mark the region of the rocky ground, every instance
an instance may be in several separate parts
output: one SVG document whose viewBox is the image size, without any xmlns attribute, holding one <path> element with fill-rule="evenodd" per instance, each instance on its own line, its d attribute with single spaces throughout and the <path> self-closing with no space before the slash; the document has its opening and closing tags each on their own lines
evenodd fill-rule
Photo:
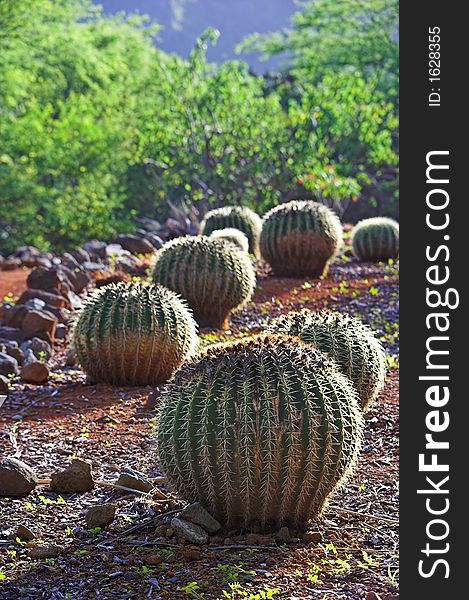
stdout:
<svg viewBox="0 0 469 600">
<path fill-rule="evenodd" d="M 148 388 L 117 388 L 87 384 L 85 376 L 67 355 L 67 337 L 54 341 L 55 352 L 47 362 L 48 379 L 40 385 L 21 379 L 21 370 L 7 381 L 9 394 L 0 411 L 0 456 L 16 457 L 33 468 L 40 483 L 26 498 L 0 500 L 0 599 L 62 599 L 193 598 L 218 599 L 309 598 L 380 599 L 397 597 L 398 575 L 398 265 L 358 264 L 346 251 L 332 267 L 329 277 L 321 281 L 273 278 L 261 269 L 255 299 L 233 319 L 230 331 L 201 331 L 204 345 L 256 332 L 270 319 L 289 310 L 330 308 L 359 316 L 375 329 L 387 348 L 389 369 L 385 388 L 367 417 L 365 441 L 356 473 L 343 490 L 333 498 L 322 520 L 313 523 L 305 535 L 284 530 L 272 535 L 251 534 L 238 537 L 228 531 L 217 531 L 201 544 L 191 543 L 178 534 L 177 523 L 170 522 L 184 506 L 166 485 L 158 470 L 152 437 L 158 393 Z M 91 490 L 67 494 L 50 475 L 69 467 L 73 458 L 91 462 L 93 480 L 82 462 L 84 487 Z M 1 298 L 8 296 L 10 306 L 23 293 L 29 271 L 15 268 L 0 272 Z M 150 490 L 140 494 L 114 487 L 117 480 L 126 487 Z M 92 511 L 103 504 L 108 508 Z M 44 362 L 42 354 L 34 360 Z"/>
</svg>

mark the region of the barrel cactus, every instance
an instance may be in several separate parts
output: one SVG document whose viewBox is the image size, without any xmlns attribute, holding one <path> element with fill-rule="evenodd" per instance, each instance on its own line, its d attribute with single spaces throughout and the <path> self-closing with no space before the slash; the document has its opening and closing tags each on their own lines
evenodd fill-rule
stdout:
<svg viewBox="0 0 469 600">
<path fill-rule="evenodd" d="M 351 238 L 353 253 L 359 260 L 363 261 L 378 262 L 399 257 L 399 225 L 395 220 L 384 217 L 373 217 L 361 221 L 356 225 L 352 231 Z"/>
<path fill-rule="evenodd" d="M 190 502 L 199 501 L 227 528 L 272 530 L 284 525 L 302 529 L 312 517 L 320 515 L 330 494 L 344 481 L 354 465 L 361 440 L 362 415 L 353 385 L 326 355 L 291 336 L 261 334 L 238 341 L 213 346 L 183 365 L 163 391 L 157 423 L 157 438 L 159 462 L 168 479 L 183 498 Z"/>
<path fill-rule="evenodd" d="M 146 386 L 159 384 L 168 380 L 180 363 L 197 349 L 198 342 L 196 322 L 186 304 L 173 292 L 160 285 L 147 285 L 118 283 L 99 288 L 87 297 L 75 323 L 73 333 L 73 344 L 78 361 L 85 371 L 94 381 L 118 385 Z"/>
<path fill-rule="evenodd" d="M 234 246 L 223 241 L 205 236 L 195 236 L 171 240 L 157 252 L 153 277 L 155 281 L 178 293 L 186 299 L 199 325 L 204 327 L 223 328 L 227 327 L 229 315 L 243 306 L 250 298 L 254 290 L 256 277 L 249 255 Z"/>
<path fill-rule="evenodd" d="M 249 252 L 249 241 L 246 235 L 242 232 L 234 228 L 223 228 L 225 229 L 214 230 L 210 235 L 211 238 L 219 239 L 235 244 L 239 248 L 245 252 Z"/>
<path fill-rule="evenodd" d="M 359 395 L 361 405 L 364 412 L 368 409 L 382 387 L 384 383 L 386 369 L 385 364 L 385 353 L 381 344 L 375 337 L 370 329 L 358 319 L 351 316 L 333 312 L 314 313 L 307 310 L 284 315 L 274 320 L 269 327 L 269 331 L 299 337 L 303 342 L 313 344 L 315 348 L 326 353 L 334 359 L 342 373 L 352 381 Z"/>
<path fill-rule="evenodd" d="M 260 247 L 262 256 L 271 266 L 275 275 L 282 277 L 318 277 L 327 274 L 329 265 L 339 251 L 343 241 L 342 229 L 339 218 L 331 209 L 319 203 L 312 201 L 294 201 L 276 207 L 267 212 L 264 218 L 260 241 Z"/>
<path fill-rule="evenodd" d="M 209 235 L 214 231 L 219 229 L 232 228 L 237 229 L 244 233 L 248 239 L 249 243 L 249 252 L 253 253 L 255 256 L 259 256 L 259 239 L 262 225 L 262 221 L 258 214 L 247 207 L 239 206 L 230 206 L 212 210 L 207 213 L 200 226 L 200 234 Z"/>
</svg>

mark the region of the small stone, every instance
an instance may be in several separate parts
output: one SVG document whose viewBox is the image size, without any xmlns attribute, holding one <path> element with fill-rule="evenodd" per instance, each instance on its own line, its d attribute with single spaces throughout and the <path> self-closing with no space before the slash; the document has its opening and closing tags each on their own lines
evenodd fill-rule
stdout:
<svg viewBox="0 0 469 600">
<path fill-rule="evenodd" d="M 127 467 L 122 470 L 116 483 L 121 486 L 143 492 L 149 492 L 153 487 L 152 483 L 146 478 L 144 474 Z"/>
<path fill-rule="evenodd" d="M 291 536 L 288 527 L 283 526 L 277 533 L 275 537 L 275 538 L 277 542 L 289 544 L 291 540 Z"/>
<path fill-rule="evenodd" d="M 155 249 L 152 243 L 148 240 L 134 235 L 128 234 L 121 234 L 116 238 L 115 243 L 120 245 L 123 249 L 127 250 L 133 254 L 146 254 L 153 253 Z"/>
<path fill-rule="evenodd" d="M 322 535 L 320 532 L 305 532 L 303 536 L 303 541 L 307 543 L 319 543 L 323 540 Z"/>
<path fill-rule="evenodd" d="M 95 240 L 91 240 L 82 245 L 82 250 L 86 251 L 91 258 L 97 258 L 106 259 L 106 246 L 107 246 L 106 242 Z M 71 253 L 74 257 L 78 260 L 77 256 L 76 251 Z M 85 262 L 84 260 L 79 262 Z"/>
<path fill-rule="evenodd" d="M 14 532 L 14 539 L 18 538 L 23 541 L 29 541 L 34 540 L 36 536 L 34 532 L 32 532 L 29 528 L 22 524 L 19 524 L 16 528 Z"/>
<path fill-rule="evenodd" d="M 26 337 L 30 337 L 40 332 L 48 333 L 52 339 L 54 339 L 57 320 L 55 316 L 45 311 L 29 310 L 22 322 L 22 331 Z"/>
<path fill-rule="evenodd" d="M 37 479 L 35 474 L 29 466 L 16 458 L 8 457 L 0 460 L 0 497 L 7 497 L 16 498 L 25 496 L 35 489 Z"/>
<path fill-rule="evenodd" d="M 185 520 L 200 526 L 209 533 L 214 533 L 221 528 L 221 524 L 210 515 L 210 514 L 198 501 L 188 506 L 180 513 L 180 517 Z"/>
<path fill-rule="evenodd" d="M 113 504 L 104 504 L 100 505 L 97 505 L 90 508 L 88 510 L 85 517 L 87 526 L 90 530 L 98 527 L 103 530 L 111 524 L 115 520 L 116 506 Z"/>
<path fill-rule="evenodd" d="M 202 560 L 203 558 L 203 553 L 197 548 L 189 546 L 181 548 L 181 554 L 183 558 L 189 561 L 195 561 Z"/>
<path fill-rule="evenodd" d="M 48 269 L 37 267 L 30 272 L 27 279 L 28 288 L 32 289 L 49 290 L 53 289 L 60 290 L 64 277 L 57 268 L 52 268 Z"/>
<path fill-rule="evenodd" d="M 29 349 L 33 353 L 36 358 L 42 361 L 47 361 L 51 359 L 52 353 L 52 348 L 50 344 L 46 341 L 36 337 L 34 337 L 29 340 L 21 344 L 21 349 L 25 354 Z"/>
<path fill-rule="evenodd" d="M 82 263 L 90 260 L 90 256 L 88 252 L 85 249 L 81 248 L 77 248 L 77 249 L 71 252 L 70 254 L 73 259 L 78 263 Z"/>
<path fill-rule="evenodd" d="M 373 591 L 370 591 L 366 593 L 365 600 L 381 600 L 379 596 Z"/>
<path fill-rule="evenodd" d="M 57 493 L 61 494 L 66 493 L 73 493 L 90 491 L 94 487 L 94 483 L 91 470 L 91 462 L 80 459 L 72 459 L 71 465 L 64 470 L 54 472 L 51 476 L 50 488 Z"/>
<path fill-rule="evenodd" d="M 65 339 L 67 335 L 68 329 L 66 325 L 62 323 L 59 323 L 56 327 L 55 337 L 57 340 L 61 340 Z"/>
<path fill-rule="evenodd" d="M 197 525 L 179 518 L 173 518 L 171 522 L 171 526 L 176 533 L 181 537 L 187 541 L 193 544 L 200 545 L 207 543 L 208 539 L 208 535 L 206 531 Z"/>
<path fill-rule="evenodd" d="M 145 409 L 150 411 L 155 409 L 156 406 L 161 395 L 161 390 L 157 386 L 148 396 L 146 402 L 144 406 Z"/>
<path fill-rule="evenodd" d="M 22 381 L 29 383 L 41 385 L 48 381 L 50 373 L 48 368 L 46 364 L 42 362 L 34 360 L 30 362 L 23 366 L 20 372 L 20 377 Z"/>
<path fill-rule="evenodd" d="M 162 563 L 163 562 L 163 558 L 161 555 L 157 554 L 151 554 L 144 557 L 144 559 L 145 563 L 149 565 L 157 565 Z"/>
<path fill-rule="evenodd" d="M 54 544 L 48 545 L 40 545 L 32 547 L 27 555 L 31 558 L 43 559 L 50 558 L 57 558 L 61 552 L 63 548 Z"/>
<path fill-rule="evenodd" d="M 19 343 L 23 341 L 24 337 L 22 331 L 16 328 L 11 327 L 7 326 L 0 326 L 0 339 L 10 341 L 15 341 Z"/>
</svg>

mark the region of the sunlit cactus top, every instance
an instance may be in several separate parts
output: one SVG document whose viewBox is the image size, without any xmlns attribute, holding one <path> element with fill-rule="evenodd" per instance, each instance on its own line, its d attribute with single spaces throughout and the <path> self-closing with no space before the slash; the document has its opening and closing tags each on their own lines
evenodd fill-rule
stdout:
<svg viewBox="0 0 469 600">
<path fill-rule="evenodd" d="M 247 236 L 242 232 L 234 228 L 225 228 L 223 229 L 214 230 L 210 235 L 211 238 L 219 239 L 235 244 L 239 248 L 245 252 L 249 252 L 249 242 Z"/>
<path fill-rule="evenodd" d="M 396 259 L 399 255 L 399 225 L 395 220 L 385 217 L 372 217 L 361 221 L 356 225 L 352 231 L 351 238 L 353 253 L 359 260 L 375 262 L 384 261 L 390 259 Z"/>
<path fill-rule="evenodd" d="M 259 238 L 262 225 L 262 221 L 259 215 L 249 208 L 241 206 L 228 206 L 209 211 L 202 222 L 200 228 L 200 232 L 205 235 L 208 235 L 214 231 L 219 229 L 232 228 L 237 229 L 244 233 L 248 239 L 249 243 L 249 251 L 257 256 L 259 253 Z"/>
</svg>

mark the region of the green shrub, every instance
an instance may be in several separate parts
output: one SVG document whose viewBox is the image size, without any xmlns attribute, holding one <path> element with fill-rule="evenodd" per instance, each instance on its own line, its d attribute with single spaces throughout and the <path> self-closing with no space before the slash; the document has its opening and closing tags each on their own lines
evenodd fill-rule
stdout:
<svg viewBox="0 0 469 600">
<path fill-rule="evenodd" d="M 173 292 L 159 285 L 147 285 L 118 283 L 102 287 L 88 296 L 74 326 L 73 343 L 79 363 L 92 380 L 116 385 L 141 386 L 154 385 L 167 381 L 178 366 L 195 351 L 198 345 L 197 326 L 186 304 Z"/>
</svg>

